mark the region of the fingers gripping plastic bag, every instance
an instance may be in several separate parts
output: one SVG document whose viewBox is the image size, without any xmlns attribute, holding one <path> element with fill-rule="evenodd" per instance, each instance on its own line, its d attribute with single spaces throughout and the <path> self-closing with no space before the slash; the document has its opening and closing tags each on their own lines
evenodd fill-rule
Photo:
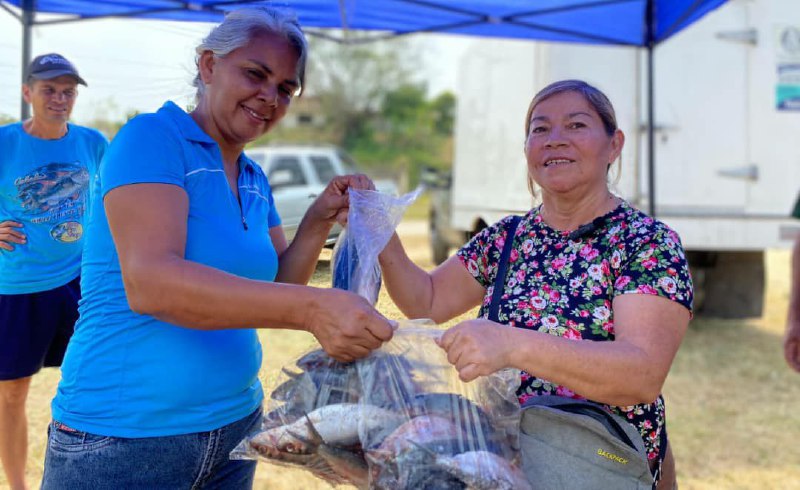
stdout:
<svg viewBox="0 0 800 490">
<path fill-rule="evenodd" d="M 382 407 L 397 415 L 380 424 L 362 422 L 359 426 L 359 440 L 367 464 L 369 488 L 381 489 L 473 489 L 477 490 L 526 489 L 531 486 L 519 468 L 518 438 L 520 409 L 515 392 L 518 383 L 519 371 L 505 370 L 466 384 L 461 381 L 455 368 L 447 361 L 446 353 L 434 342 L 444 331 L 429 321 L 402 322 L 393 338 L 363 362 L 356 363 L 363 389 L 359 404 L 366 407 Z M 384 366 L 369 362 L 372 356 L 385 359 Z M 385 364 L 401 363 L 385 371 Z"/>
<path fill-rule="evenodd" d="M 390 239 L 408 206 L 416 200 L 422 189 L 418 189 L 399 197 L 374 191 L 349 189 L 349 198 L 348 225 L 339 237 L 333 251 L 332 264 L 333 275 L 332 279 L 333 287 L 354 292 L 367 299 L 373 305 L 377 303 L 381 282 L 381 273 L 378 261 L 378 256 Z"/>
</svg>

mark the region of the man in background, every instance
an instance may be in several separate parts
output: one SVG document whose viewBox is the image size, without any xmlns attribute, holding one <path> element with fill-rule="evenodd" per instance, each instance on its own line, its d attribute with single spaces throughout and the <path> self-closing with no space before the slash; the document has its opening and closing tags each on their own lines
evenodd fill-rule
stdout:
<svg viewBox="0 0 800 490">
<path fill-rule="evenodd" d="M 84 218 L 90 196 L 90 184 L 94 180 L 108 141 L 98 131 L 68 123 L 78 93 L 77 84 L 86 85 L 73 64 L 59 54 L 52 53 L 36 57 L 27 68 L 26 81 L 22 87 L 23 99 L 32 106 L 32 118 L 0 127 L 0 458 L 11 490 L 26 489 L 24 477 L 27 454 L 27 423 L 25 405 L 32 376 L 43 367 L 60 366 L 78 314 L 77 303 L 80 296 L 79 278 Z"/>
<path fill-rule="evenodd" d="M 790 271 L 790 290 L 789 307 L 786 333 L 784 341 L 784 352 L 786 361 L 791 368 L 800 373 L 800 233 L 795 237 L 795 243 L 792 255 Z M 800 196 L 799 194 L 792 216 L 800 220 Z"/>
</svg>

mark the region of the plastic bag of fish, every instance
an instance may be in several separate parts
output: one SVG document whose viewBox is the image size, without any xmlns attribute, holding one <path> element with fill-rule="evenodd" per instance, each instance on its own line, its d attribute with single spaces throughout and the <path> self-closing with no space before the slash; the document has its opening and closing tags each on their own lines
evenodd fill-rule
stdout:
<svg viewBox="0 0 800 490">
<path fill-rule="evenodd" d="M 390 371 L 389 377 L 395 378 L 394 373 L 403 372 L 397 379 L 390 379 L 388 386 L 381 390 L 375 388 L 385 383 L 386 374 L 378 372 L 367 363 L 357 365 L 363 385 L 367 388 L 360 398 L 360 404 L 367 407 L 382 406 L 401 416 L 400 423 L 395 419 L 379 428 L 367 423 L 360 424 L 359 435 L 369 472 L 369 487 L 379 489 L 473 489 L 477 490 L 524 489 L 531 487 L 517 465 L 519 460 L 518 442 L 520 409 L 515 392 L 518 382 L 519 371 L 505 370 L 469 383 L 463 383 L 434 340 L 444 332 L 432 323 L 399 328 L 392 340 L 379 350 L 391 360 L 402 360 L 402 365 Z M 406 378 L 413 380 L 414 391 L 408 389 Z"/>
<path fill-rule="evenodd" d="M 337 240 L 332 257 L 332 287 L 355 292 L 368 300 L 372 305 L 376 304 L 381 284 L 381 272 L 378 262 L 378 256 L 390 239 L 408 206 L 415 201 L 421 192 L 421 188 L 399 197 L 375 191 L 349 189 L 349 199 L 348 224 Z"/>
<path fill-rule="evenodd" d="M 394 389 L 388 389 L 388 384 L 382 384 L 385 402 L 377 406 L 361 405 L 363 392 L 376 387 L 365 387 L 360 378 L 356 363 L 342 363 L 331 358 L 319 348 L 302 356 L 291 365 L 284 367 L 270 391 L 264 407 L 265 411 L 260 429 L 240 443 L 231 454 L 232 459 L 258 459 L 277 464 L 299 467 L 334 485 L 351 484 L 364 488 L 368 486 L 367 464 L 361 444 L 359 430 L 362 423 L 372 427 L 395 426 L 402 416 L 387 408 Z M 384 381 L 408 383 L 407 390 L 416 394 L 417 388 L 404 371 L 389 373 L 405 367 L 404 361 L 382 353 L 375 354 L 357 362 L 371 364 L 373 369 L 385 373 Z M 380 399 L 380 393 L 375 393 L 374 399 Z"/>
<path fill-rule="evenodd" d="M 244 440 L 231 455 L 235 458 L 256 458 L 284 465 L 297 466 L 334 485 L 349 484 L 361 488 L 388 489 L 524 489 L 530 486 L 518 468 L 518 438 L 519 407 L 514 392 L 519 374 L 507 370 L 467 384 L 460 381 L 456 372 L 434 341 L 443 331 L 428 323 L 403 322 L 392 340 L 366 358 L 352 363 L 339 363 L 318 350 L 304 355 L 290 368 L 285 368 L 278 384 L 271 392 L 261 430 Z"/>
</svg>

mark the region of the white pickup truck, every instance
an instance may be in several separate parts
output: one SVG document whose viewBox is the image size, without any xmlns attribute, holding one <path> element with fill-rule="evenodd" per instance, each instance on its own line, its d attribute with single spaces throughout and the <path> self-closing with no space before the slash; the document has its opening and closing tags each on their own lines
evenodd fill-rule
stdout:
<svg viewBox="0 0 800 490">
<path fill-rule="evenodd" d="M 293 238 L 301 220 L 309 206 L 334 176 L 361 172 L 354 160 L 340 148 L 333 146 L 304 146 L 274 146 L 249 148 L 245 150 L 245 154 L 261 166 L 268 178 L 279 214 L 288 240 Z M 375 180 L 376 190 L 397 195 L 397 187 L 394 182 L 387 180 Z M 327 242 L 328 246 L 333 245 L 342 230 L 337 224 L 332 230 Z"/>
</svg>

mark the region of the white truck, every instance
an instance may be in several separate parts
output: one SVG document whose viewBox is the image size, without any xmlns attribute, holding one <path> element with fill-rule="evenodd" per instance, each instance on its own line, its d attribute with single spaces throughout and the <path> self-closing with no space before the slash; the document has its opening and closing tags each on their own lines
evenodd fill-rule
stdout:
<svg viewBox="0 0 800 490">
<path fill-rule="evenodd" d="M 800 224 L 788 217 L 800 190 L 800 105 L 786 100 L 782 109 L 777 108 L 787 93 L 800 95 L 800 0 L 733 0 L 655 49 L 655 213 L 680 234 L 689 257 L 695 284 L 697 311 L 719 317 L 745 317 L 761 315 L 764 289 L 764 250 L 789 246 Z M 648 211 L 647 171 L 646 54 L 633 48 L 478 39 L 465 52 L 460 67 L 452 181 L 448 206 L 433 207 L 433 250 L 440 252 L 506 215 L 524 213 L 535 204 L 526 186 L 526 162 L 523 154 L 525 114 L 533 94 L 551 82 L 568 78 L 583 79 L 603 90 L 615 105 L 619 125 L 627 137 L 615 191 L 644 211 Z"/>
<path fill-rule="evenodd" d="M 244 152 L 263 169 L 269 180 L 277 210 L 282 220 L 282 224 L 288 240 L 293 239 L 302 218 L 308 208 L 334 176 L 347 174 L 360 173 L 356 163 L 347 153 L 338 147 L 327 145 L 278 145 L 274 146 L 248 148 Z M 394 182 L 389 180 L 375 180 L 376 190 L 396 195 L 398 191 Z M 332 246 L 341 231 L 341 227 L 335 224 L 325 245 Z"/>
</svg>

